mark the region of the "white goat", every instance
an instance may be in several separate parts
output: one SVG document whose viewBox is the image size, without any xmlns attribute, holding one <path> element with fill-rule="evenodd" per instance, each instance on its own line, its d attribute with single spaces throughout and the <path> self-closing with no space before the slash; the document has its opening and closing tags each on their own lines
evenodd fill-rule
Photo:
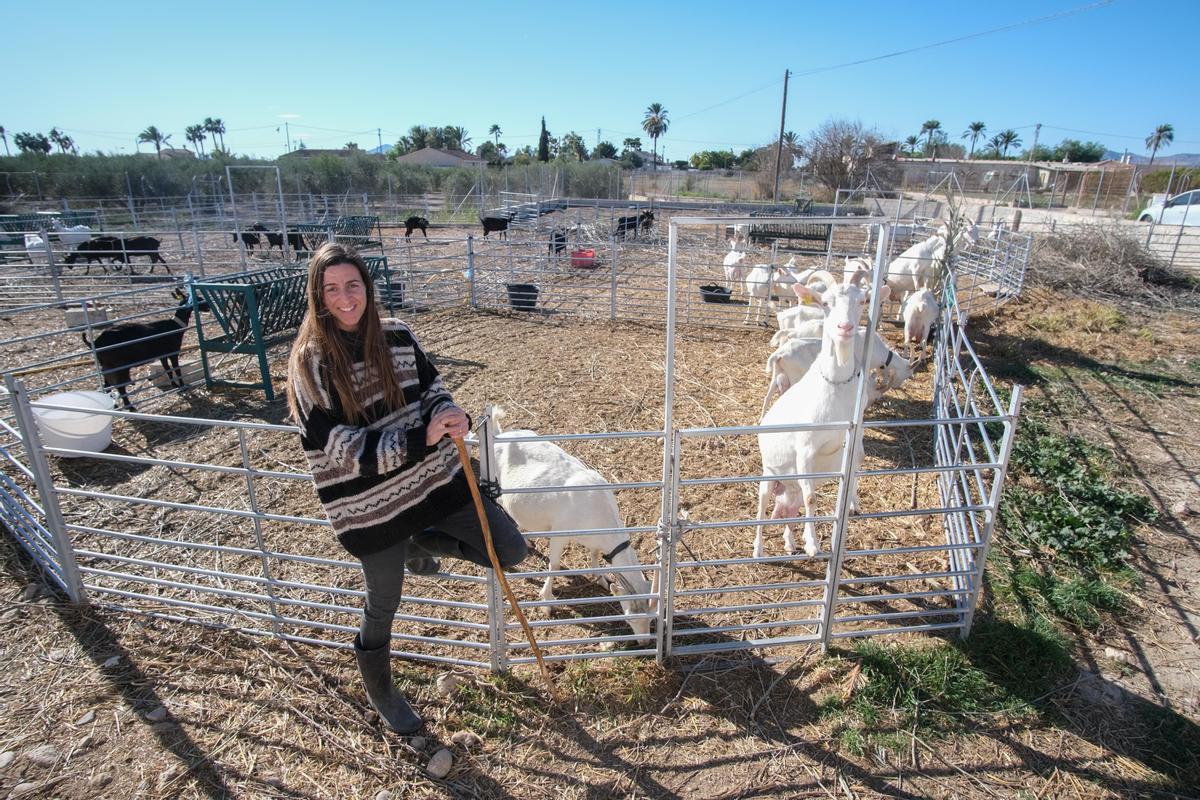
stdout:
<svg viewBox="0 0 1200 800">
<path fill-rule="evenodd" d="M 928 289 L 922 288 L 911 294 L 903 304 L 902 312 L 904 323 L 904 336 L 907 347 L 907 355 L 910 362 L 912 361 L 912 343 L 918 343 L 921 361 L 925 358 L 926 346 L 932 327 L 940 317 L 940 307 L 933 293 Z"/>
<path fill-rule="evenodd" d="M 919 289 L 932 287 L 935 281 L 939 264 L 946 252 L 948 235 L 948 231 L 943 227 L 935 234 L 905 250 L 890 263 L 885 279 L 893 295 L 903 304 L 909 295 Z"/>
<path fill-rule="evenodd" d="M 565 487 L 607 484 L 603 476 L 552 442 L 508 442 L 510 438 L 538 435 L 528 430 L 501 431 L 501 423 L 507 415 L 501 407 L 494 407 L 488 418 L 488 434 L 494 445 L 497 469 L 502 488 Z M 612 489 L 576 490 L 565 489 L 551 492 L 501 494 L 499 502 L 523 530 L 533 532 L 586 529 L 616 529 L 625 527 Z M 558 571 L 562 553 L 568 539 L 582 544 L 590 551 L 590 567 L 597 569 L 601 556 L 614 567 L 639 567 L 640 563 L 626 533 L 615 531 L 568 537 L 549 537 L 549 571 Z M 645 599 L 619 600 L 630 626 L 643 644 L 650 642 L 649 601 Z M 650 595 L 652 588 L 640 569 L 614 573 L 618 580 L 610 584 L 618 594 Z M 542 600 L 554 600 L 553 576 L 547 576 L 541 592 Z"/>
<path fill-rule="evenodd" d="M 767 264 L 756 264 L 745 273 L 743 284 L 748 300 L 747 314 L 744 321 L 749 322 L 755 310 L 755 301 L 757 301 L 759 322 L 765 325 L 765 309 L 774 293 L 778 292 L 781 298 L 787 296 L 787 292 L 790 287 L 801 282 L 802 273 L 795 270 L 795 258 L 793 257 L 783 266 L 774 266 Z"/>
<path fill-rule="evenodd" d="M 825 314 L 820 352 L 812 368 L 777 401 L 762 419 L 764 425 L 804 423 L 845 423 L 853 412 L 862 360 L 857 343 L 858 320 L 864 306 L 870 299 L 870 291 L 855 284 L 860 275 L 854 274 L 842 285 L 834 285 L 818 296 L 806 289 L 819 303 Z M 847 432 L 840 429 L 761 433 L 758 438 L 765 479 L 759 485 L 758 519 L 763 520 L 769 496 L 775 496 L 776 504 L 771 519 L 800 516 L 799 509 L 803 503 L 805 515 L 811 517 L 816 490 L 825 479 L 772 479 L 768 476 L 840 471 Z M 814 524 L 810 520 L 804 524 L 804 546 L 807 554 L 815 555 L 817 548 Z M 753 556 L 762 558 L 764 525 L 758 525 Z M 858 502 L 856 485 L 852 482 L 848 496 L 850 512 L 857 512 Z M 790 554 L 795 548 L 790 525 L 786 525 L 784 535 L 785 547 Z M 853 470 L 857 470 L 862 460 L 862 446 L 857 444 L 851 462 Z M 881 290 L 881 300 L 887 300 L 887 287 Z"/>
<path fill-rule="evenodd" d="M 820 353 L 822 340 L 820 336 L 806 337 L 792 335 L 787 337 L 768 358 L 766 368 L 770 381 L 763 403 L 762 416 L 765 416 L 773 398 L 784 393 L 805 375 Z M 873 339 L 871 364 L 869 368 L 871 380 L 868 384 L 867 405 L 873 405 L 889 390 L 897 388 L 913 375 L 912 365 L 887 345 L 877 332 L 872 332 Z M 866 329 L 860 326 L 855 346 L 861 353 Z"/>
<path fill-rule="evenodd" d="M 726 280 L 730 288 L 730 297 L 742 280 L 745 268 L 740 265 L 746 256 L 745 252 L 737 249 L 737 240 L 729 240 L 730 251 L 724 256 L 723 265 Z"/>
<path fill-rule="evenodd" d="M 750 229 L 750 225 L 744 223 L 742 224 L 735 224 L 733 227 L 733 242 L 739 242 L 745 244 L 749 242 Z"/>
<path fill-rule="evenodd" d="M 51 222 L 52 227 L 57 234 L 60 241 L 73 248 L 91 239 L 91 229 L 85 225 L 77 225 L 69 227 L 64 226 L 60 219 L 54 218 Z"/>
</svg>

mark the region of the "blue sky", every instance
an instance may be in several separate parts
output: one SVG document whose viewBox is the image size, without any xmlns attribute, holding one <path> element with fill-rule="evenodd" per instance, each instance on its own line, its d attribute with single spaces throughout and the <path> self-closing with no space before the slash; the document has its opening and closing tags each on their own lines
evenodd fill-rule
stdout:
<svg viewBox="0 0 1200 800">
<path fill-rule="evenodd" d="M 951 2 L 812 2 L 504 3 L 224 2 L 60 2 L 50 7 L 14 2 L 0 8 L 6 39 L 1 53 L 0 124 L 10 133 L 61 128 L 86 151 L 134 152 L 136 133 L 153 123 L 183 147 L 183 128 L 211 115 L 225 121 L 227 145 L 236 153 L 274 157 L 285 150 L 283 123 L 310 147 L 338 147 L 353 139 L 365 148 L 393 141 L 413 124 L 462 124 L 478 146 L 497 122 L 510 149 L 536 143 L 541 115 L 555 136 L 574 129 L 593 147 L 598 133 L 615 144 L 640 133 L 640 121 L 649 102 L 666 106 L 671 126 L 659 143 L 671 160 L 704 149 L 741 149 L 770 142 L 778 131 L 783 72 L 792 69 L 786 128 L 803 135 L 828 118 L 852 118 L 901 140 L 935 117 L 955 141 L 971 120 L 985 121 L 990 132 L 1013 127 L 1029 146 L 1035 122 L 1043 123 L 1040 141 L 1051 145 L 1066 137 L 1100 141 L 1112 150 L 1145 153 L 1143 140 L 1158 123 L 1173 123 L 1177 142 L 1162 154 L 1200 152 L 1200 120 L 1194 52 L 1170 49 L 1171 31 L 1195 31 L 1200 20 L 1200 1 L 1186 0 Z M 812 71 L 1058 14 L 1059 18 L 854 66 Z"/>
</svg>

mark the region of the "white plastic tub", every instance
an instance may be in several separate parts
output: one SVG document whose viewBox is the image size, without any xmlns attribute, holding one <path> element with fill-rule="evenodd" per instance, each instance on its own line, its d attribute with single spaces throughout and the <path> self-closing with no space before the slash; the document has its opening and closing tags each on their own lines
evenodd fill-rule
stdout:
<svg viewBox="0 0 1200 800">
<path fill-rule="evenodd" d="M 96 411 L 111 410 L 114 406 L 113 398 L 109 394 L 96 391 L 70 391 L 39 398 L 34 402 L 75 407 L 70 410 L 48 409 L 33 407 L 33 411 L 45 446 L 91 452 L 101 452 L 111 444 L 112 417 Z"/>
<path fill-rule="evenodd" d="M 66 326 L 71 328 L 84 326 L 89 324 L 94 328 L 106 327 L 110 309 L 88 305 L 85 318 L 85 309 L 81 306 L 66 309 L 64 316 Z"/>
</svg>

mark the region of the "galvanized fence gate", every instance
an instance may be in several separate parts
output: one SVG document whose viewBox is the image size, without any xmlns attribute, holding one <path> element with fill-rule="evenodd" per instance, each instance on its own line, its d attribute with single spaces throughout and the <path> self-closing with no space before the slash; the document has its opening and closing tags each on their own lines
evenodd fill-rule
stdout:
<svg viewBox="0 0 1200 800">
<path fill-rule="evenodd" d="M 656 493 L 660 523 L 619 529 L 654 558 L 636 567 L 557 570 L 558 577 L 636 570 L 653 579 L 650 592 L 545 600 L 524 591 L 523 609 L 552 613 L 533 622 L 551 661 L 633 655 L 658 657 L 805 643 L 826 646 L 840 638 L 918 631 L 970 632 L 1020 407 L 1020 387 L 1007 398 L 993 385 L 968 338 L 961 299 L 1020 284 L 995 252 L 965 259 L 942 291 L 947 320 L 939 329 L 934 360 L 932 406 L 923 418 L 865 420 L 861 411 L 841 424 L 777 426 L 779 430 L 813 428 L 840 429 L 850 445 L 865 437 L 871 449 L 906 442 L 911 461 L 853 472 L 850 459 L 827 477 L 837 488 L 835 500 L 812 518 L 822 532 L 818 554 L 751 556 L 750 543 L 757 528 L 782 522 L 745 515 L 734 508 L 693 516 L 696 498 L 720 486 L 758 484 L 763 475 L 713 474 L 712 460 L 696 458 L 709 442 L 756 436 L 762 427 L 677 428 L 673 423 L 676 323 L 687 319 L 679 295 L 692 279 L 679 273 L 680 236 L 741 220 L 703 217 L 672 220 L 667 241 L 665 393 L 663 429 L 534 437 L 564 444 L 601 439 L 661 450 L 661 473 L 595 488 Z M 294 454 L 297 431 L 291 426 L 110 411 L 119 423 L 202 432 L 227 459 L 201 464 L 173 451 L 169 435 L 153 457 L 125 452 L 88 453 L 90 465 L 184 479 L 194 494 L 181 501 L 83 485 L 75 471 L 51 468 L 50 457 L 80 454 L 41 443 L 34 410 L 57 407 L 32 397 L 11 373 L 0 419 L 0 518 L 32 558 L 73 600 L 172 620 L 348 648 L 363 604 L 357 561 L 330 554 L 325 520 L 286 513 L 292 491 L 310 492 L 308 471 L 280 454 L 286 445 Z M 533 660 L 490 572 L 456 564 L 452 573 L 411 577 L 393 641 L 396 653 L 428 661 L 501 670 Z M 844 503 L 851 480 L 869 497 L 873 486 L 913 485 L 913 504 L 869 504 L 852 514 Z M 654 622 L 649 641 L 629 629 L 631 617 Z M 880 219 L 877 257 L 887 251 L 890 226 Z M 559 530 L 528 537 L 585 536 L 596 530 Z M 543 579 L 552 573 L 526 569 L 511 577 Z M 863 220 L 833 220 L 834 225 L 863 225 Z M 876 303 L 871 323 L 883 313 Z"/>
</svg>

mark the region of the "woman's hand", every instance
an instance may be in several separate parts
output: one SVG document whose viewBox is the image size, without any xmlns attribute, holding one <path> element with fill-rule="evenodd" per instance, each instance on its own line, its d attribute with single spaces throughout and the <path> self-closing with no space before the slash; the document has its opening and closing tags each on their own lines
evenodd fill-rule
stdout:
<svg viewBox="0 0 1200 800">
<path fill-rule="evenodd" d="M 467 414 L 457 407 L 451 407 L 443 410 L 434 415 L 427 427 L 426 444 L 432 448 L 443 436 L 448 435 L 454 438 L 461 438 L 469 432 L 469 424 Z"/>
</svg>

